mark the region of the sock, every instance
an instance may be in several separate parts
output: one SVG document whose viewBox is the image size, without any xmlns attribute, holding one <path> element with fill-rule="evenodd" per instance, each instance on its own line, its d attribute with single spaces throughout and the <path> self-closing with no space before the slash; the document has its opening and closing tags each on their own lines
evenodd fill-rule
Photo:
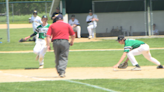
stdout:
<svg viewBox="0 0 164 92">
<path fill-rule="evenodd" d="M 140 68 L 140 67 L 137 63 L 135 66 Z"/>
</svg>

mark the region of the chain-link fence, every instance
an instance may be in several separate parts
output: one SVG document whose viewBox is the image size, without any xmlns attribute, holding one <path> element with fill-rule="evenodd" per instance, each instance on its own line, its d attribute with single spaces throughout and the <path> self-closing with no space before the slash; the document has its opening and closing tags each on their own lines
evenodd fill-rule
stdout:
<svg viewBox="0 0 164 92">
<path fill-rule="evenodd" d="M 20 23 L 26 21 L 28 22 L 28 19 L 32 14 L 34 10 L 37 10 L 39 16 L 46 15 L 48 15 L 50 10 L 51 4 L 52 1 L 21 1 L 19 2 L 9 2 L 9 15 L 10 23 L 14 22 L 18 22 Z M 6 10 L 6 3 L 4 2 L 0 2 L 0 23 L 3 24 L 1 23 L 6 23 L 6 18 L 5 14 Z"/>
</svg>

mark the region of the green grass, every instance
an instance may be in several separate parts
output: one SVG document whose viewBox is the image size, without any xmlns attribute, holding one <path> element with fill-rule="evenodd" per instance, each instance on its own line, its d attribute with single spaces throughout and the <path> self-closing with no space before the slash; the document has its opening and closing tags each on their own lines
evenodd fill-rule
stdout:
<svg viewBox="0 0 164 92">
<path fill-rule="evenodd" d="M 13 51 L 28 50 L 32 50 L 35 44 L 34 42 L 28 43 L 19 43 L 18 41 L 22 38 L 23 38 L 32 34 L 33 32 L 32 28 L 25 28 L 21 29 L 10 29 L 10 43 L 7 42 L 7 31 L 5 29 L 1 29 L 0 32 L 0 39 L 1 37 L 4 39 L 0 40 L 1 41 L 4 43 L 0 44 L 0 51 Z M 89 42 L 75 43 L 72 47 L 71 45 L 70 49 L 104 49 L 119 48 L 123 48 L 123 45 L 121 45 L 117 42 L 114 40 L 101 40 L 103 41 L 93 42 Z M 147 43 L 148 43 L 151 48 L 158 47 L 156 48 L 160 47 L 164 47 L 163 42 L 164 38 L 149 38 L 145 39 L 139 39 L 141 40 Z"/>
<path fill-rule="evenodd" d="M 70 52 L 69 55 L 68 67 L 111 67 L 115 65 L 119 60 L 123 52 L 124 51 L 90 51 L 88 52 Z M 1 62 L 0 65 L 0 69 L 17 69 L 34 68 L 38 68 L 39 64 L 39 62 L 34 60 L 36 55 L 33 53 L 17 53 L 9 54 L 5 53 L 7 54 L 0 54 L 0 58 Z M 45 68 L 54 68 L 55 66 L 55 62 L 54 64 L 55 57 L 53 52 L 47 52 L 44 59 L 45 64 Z M 156 65 L 151 62 L 147 60 L 141 55 L 135 57 L 140 65 L 141 66 L 147 66 L 154 65 L 156 68 Z M 164 50 L 152 50 L 151 52 L 153 57 L 154 57 L 160 61 L 162 65 L 163 63 L 164 65 L 163 57 L 160 56 L 164 53 Z M 129 66 L 133 66 L 132 65 L 129 61 Z"/>
<path fill-rule="evenodd" d="M 14 16 L 9 16 L 10 25 L 11 24 L 25 24 L 29 23 L 29 17 L 30 17 L 33 15 L 31 14 L 27 15 L 16 15 L 13 17 Z M 6 24 L 6 16 L 1 16 L 0 19 L 0 24 Z M 48 15 L 48 23 L 52 24 L 51 16 L 50 18 Z M 38 16 L 42 17 L 42 16 L 46 14 L 44 13 L 39 13 Z M 47 14 L 48 14 L 48 13 L 47 12 Z"/>
<path fill-rule="evenodd" d="M 79 84 L 71 83 L 67 81 L 42 81 L 38 82 L 22 82 L 4 83 L 0 83 L 0 92 L 107 92 L 100 89 L 98 89 L 84 85 Z M 124 92 L 164 92 L 162 89 L 164 84 L 162 81 L 164 81 L 164 79 L 89 79 L 85 80 L 75 80 L 73 81 L 78 81 L 83 83 L 87 83 L 92 85 L 96 85 L 105 88 L 117 91 Z M 123 52 L 124 51 L 90 51 L 84 52 L 80 51 L 82 52 L 70 52 L 69 55 L 68 67 L 110 67 L 116 64 L 120 58 Z M 38 68 L 39 64 L 39 62 L 35 61 L 35 56 L 37 56 L 33 53 L 8 53 L 2 54 L 1 52 L 0 57 L 0 69 L 15 69 L 34 68 Z M 25 37 L 29 35 L 33 32 L 32 28 L 28 28 L 24 29 L 10 29 L 10 35 L 11 41 L 9 44 L 7 41 L 7 37 L 6 30 L 0 30 L 0 37 L 4 38 L 0 41 L 4 42 L 0 45 L 0 51 L 32 50 L 35 44 L 34 42 L 28 43 L 19 43 L 18 40 Z M 104 40 L 97 42 L 92 42 L 76 43 L 69 49 L 104 49 L 119 48 L 123 48 L 123 45 L 119 45 L 115 40 Z M 152 38 L 148 39 L 139 39 L 149 44 L 151 48 L 156 47 L 164 47 L 163 44 L 163 40 L 164 38 Z M 54 62 L 55 58 L 53 52 L 47 52 L 44 59 L 45 64 L 45 68 L 55 68 L 55 64 Z M 164 66 L 163 56 L 164 50 L 151 50 L 151 52 L 152 56 L 159 60 Z M 148 66 L 152 65 L 155 67 L 157 66 L 151 62 L 146 60 L 142 55 L 138 55 L 140 56 L 136 56 L 136 58 L 141 67 L 144 66 Z M 132 66 L 131 62 L 128 66 Z"/>
<path fill-rule="evenodd" d="M 80 84 L 73 83 L 66 81 L 41 81 L 39 82 L 23 82 L 5 83 L 0 83 L 1 87 L 0 88 L 1 92 L 108 92 L 104 90 L 95 88 Z M 161 81 L 164 81 L 164 79 L 89 79 L 91 80 L 87 79 L 89 80 L 72 80 L 74 81 L 78 81 L 83 83 L 87 83 L 93 85 L 95 85 L 112 90 L 122 92 L 164 92 L 163 89 L 163 87 L 164 83 Z"/>
</svg>

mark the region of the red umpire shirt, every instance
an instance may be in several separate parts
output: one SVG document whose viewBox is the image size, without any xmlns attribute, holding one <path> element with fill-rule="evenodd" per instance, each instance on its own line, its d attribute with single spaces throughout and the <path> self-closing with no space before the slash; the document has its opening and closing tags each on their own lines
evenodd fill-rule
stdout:
<svg viewBox="0 0 164 92">
<path fill-rule="evenodd" d="M 52 41 L 58 39 L 64 39 L 69 40 L 69 35 L 71 35 L 71 36 L 75 34 L 73 30 L 70 25 L 66 23 L 61 20 L 58 20 L 58 21 L 54 23 L 50 26 L 48 30 L 47 35 L 51 36 L 52 34 Z"/>
</svg>

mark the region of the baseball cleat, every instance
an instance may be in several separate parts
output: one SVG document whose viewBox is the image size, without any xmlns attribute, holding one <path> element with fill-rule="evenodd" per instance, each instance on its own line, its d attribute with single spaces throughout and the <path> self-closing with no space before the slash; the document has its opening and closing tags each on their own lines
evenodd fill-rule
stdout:
<svg viewBox="0 0 164 92">
<path fill-rule="evenodd" d="M 44 65 L 40 65 L 39 68 L 39 69 L 43 69 L 44 67 Z"/>
<path fill-rule="evenodd" d="M 93 36 L 89 36 L 88 39 L 91 39 L 92 37 Z"/>
<path fill-rule="evenodd" d="M 163 67 L 164 66 L 161 65 L 157 66 L 157 69 L 163 69 Z"/>
<path fill-rule="evenodd" d="M 134 71 L 141 71 L 141 68 L 140 67 L 136 67 L 130 70 Z"/>
<path fill-rule="evenodd" d="M 62 79 L 63 78 L 66 77 L 64 73 L 63 73 L 59 75 Z"/>
</svg>

